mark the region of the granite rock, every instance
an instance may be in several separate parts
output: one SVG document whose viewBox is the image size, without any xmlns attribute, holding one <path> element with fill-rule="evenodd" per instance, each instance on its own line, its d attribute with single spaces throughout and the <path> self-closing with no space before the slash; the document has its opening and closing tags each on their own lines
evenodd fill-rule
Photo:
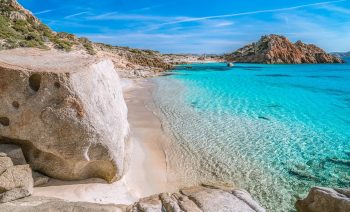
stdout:
<svg viewBox="0 0 350 212">
<path fill-rule="evenodd" d="M 32 173 L 30 168 L 29 165 L 19 165 L 17 166 L 13 166 L 9 168 L 4 172 L 0 175 L 0 203 L 8 202 L 14 200 L 28 196 L 32 194 L 33 192 L 33 182 Z"/>
<path fill-rule="evenodd" d="M 295 206 L 299 212 L 346 212 L 350 211 L 350 189 L 336 189 L 319 187 L 315 187 L 311 189 L 309 194 L 306 198 L 302 200 L 298 200 L 295 204 Z"/>
<path fill-rule="evenodd" d="M 28 163 L 34 171 L 38 171 L 48 176 L 62 180 L 79 180 L 96 177 L 105 179 L 109 182 L 114 182 L 122 178 L 128 167 L 132 148 L 129 136 L 129 125 L 127 119 L 127 110 L 118 75 L 111 60 L 72 53 L 65 53 L 53 51 L 46 51 L 31 48 L 0 51 L 0 144 L 14 144 L 20 146 Z"/>
<path fill-rule="evenodd" d="M 177 212 L 218 212 L 216 211 L 225 212 L 265 212 L 265 210 L 254 201 L 249 194 L 249 193 L 243 190 L 230 187 L 226 187 L 223 185 L 207 184 L 206 187 L 202 186 L 195 186 L 181 189 L 179 193 L 162 193 L 158 195 L 154 195 L 143 199 L 133 205 L 128 206 L 126 210 L 128 212 L 162 212 L 166 211 Z"/>
<path fill-rule="evenodd" d="M 73 212 L 71 211 L 78 212 L 123 212 L 122 209 L 114 205 L 103 205 L 94 203 L 80 202 L 70 202 L 55 198 L 31 196 L 23 199 L 18 200 L 8 203 L 0 204 L 0 212 L 35 212 L 39 211 L 52 212 Z"/>
</svg>

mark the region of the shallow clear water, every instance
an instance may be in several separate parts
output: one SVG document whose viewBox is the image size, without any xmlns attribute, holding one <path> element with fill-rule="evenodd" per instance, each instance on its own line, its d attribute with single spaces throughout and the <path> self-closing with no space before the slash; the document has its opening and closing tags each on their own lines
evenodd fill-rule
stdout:
<svg viewBox="0 0 350 212">
<path fill-rule="evenodd" d="M 286 65 L 237 64 L 232 68 L 220 63 L 191 65 L 194 69 L 186 71 L 186 66 L 180 66 L 170 72 L 174 74 L 153 79 L 158 85 L 154 98 L 155 104 L 163 123 L 163 128 L 170 137 L 174 138 L 173 142 L 164 144 L 169 162 L 169 181 L 181 179 L 185 185 L 204 182 L 228 182 L 249 191 L 253 197 L 269 211 L 295 211 L 294 204 L 297 199 L 304 198 L 313 186 L 341 187 L 350 187 L 350 59 L 347 64 Z"/>
</svg>

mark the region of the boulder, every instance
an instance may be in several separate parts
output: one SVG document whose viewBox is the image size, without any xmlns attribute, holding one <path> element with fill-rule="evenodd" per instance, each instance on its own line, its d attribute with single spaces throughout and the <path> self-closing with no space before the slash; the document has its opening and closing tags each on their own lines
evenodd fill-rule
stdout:
<svg viewBox="0 0 350 212">
<path fill-rule="evenodd" d="M 234 64 L 232 63 L 228 63 L 227 66 L 230 67 L 234 67 Z"/>
<path fill-rule="evenodd" d="M 186 188 L 181 190 L 181 193 L 185 195 L 197 205 L 203 212 L 224 211 L 239 212 L 237 211 L 254 212 L 265 212 L 265 210 L 258 205 L 254 200 L 252 200 L 249 194 L 239 198 L 231 193 L 224 191 L 220 189 L 211 189 L 203 187 L 192 187 Z"/>
<path fill-rule="evenodd" d="M 319 187 L 315 187 L 311 189 L 309 194 L 306 198 L 302 200 L 298 200 L 295 204 L 295 206 L 299 212 L 346 212 L 350 211 L 350 189 L 336 189 Z"/>
<path fill-rule="evenodd" d="M 167 211 L 177 212 L 181 212 L 182 211 L 177 203 L 176 199 L 175 198 L 170 195 L 172 194 L 167 193 L 163 193 L 159 195 L 160 198 L 164 207 Z"/>
<path fill-rule="evenodd" d="M 30 197 L 14 201 L 10 203 L 5 203 L 0 205 L 0 211 L 5 212 L 34 212 L 38 211 L 53 212 L 72 212 L 70 211 L 79 212 L 123 212 L 122 209 L 114 205 L 105 205 L 93 203 L 83 202 L 73 202 L 65 201 L 60 199 L 47 197 L 40 197 L 32 196 Z"/>
<path fill-rule="evenodd" d="M 0 155 L 0 176 L 3 173 L 9 168 L 13 166 L 13 162 L 12 162 L 11 158 L 3 156 L 1 157 Z"/>
<path fill-rule="evenodd" d="M 40 173 L 33 171 L 32 174 L 33 179 L 34 183 L 34 187 L 40 186 L 48 183 L 50 178 Z"/>
<path fill-rule="evenodd" d="M 158 195 L 152 195 L 154 196 L 147 197 L 140 200 L 137 204 L 137 208 L 142 212 L 161 212 L 163 207 L 162 204 L 161 200 L 160 200 Z"/>
<path fill-rule="evenodd" d="M 74 53 L 67 53 L 26 48 L 22 49 L 0 51 L 0 144 L 14 144 L 20 146 L 28 163 L 32 169 L 54 178 L 62 180 L 79 180 L 96 177 L 105 179 L 109 182 L 114 182 L 122 178 L 127 169 L 132 150 L 129 135 L 129 125 L 127 119 L 127 109 L 123 97 L 121 86 L 118 75 L 111 60 Z"/>
<path fill-rule="evenodd" d="M 15 145 L 7 144 L 0 144 L 0 152 L 6 153 L 5 154 L 9 157 L 10 157 L 13 163 L 13 165 L 26 165 L 27 163 L 23 154 L 22 150 L 19 146 Z"/>
<path fill-rule="evenodd" d="M 32 194 L 33 192 L 33 182 L 32 173 L 30 168 L 29 165 L 20 165 L 18 166 L 13 166 L 9 168 L 4 172 L 0 175 L 0 203 L 8 202 L 14 200 L 28 196 Z"/>
</svg>

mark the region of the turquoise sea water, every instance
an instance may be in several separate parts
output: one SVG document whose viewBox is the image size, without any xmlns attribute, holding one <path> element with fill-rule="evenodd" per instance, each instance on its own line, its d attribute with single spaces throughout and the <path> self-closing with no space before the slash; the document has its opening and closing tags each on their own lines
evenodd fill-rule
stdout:
<svg viewBox="0 0 350 212">
<path fill-rule="evenodd" d="M 305 198 L 312 186 L 343 187 L 350 187 L 350 59 L 347 64 L 287 65 L 238 64 L 233 68 L 220 63 L 204 64 L 194 64 L 192 70 L 186 70 L 186 66 L 178 66 L 176 70 L 171 70 L 168 75 L 153 79 L 158 84 L 154 99 L 155 105 L 158 110 L 165 132 L 174 139 L 172 143 L 164 144 L 169 163 L 169 181 L 183 180 L 183 185 L 205 182 L 227 182 L 249 191 L 255 199 L 269 211 L 295 211 L 294 204 L 297 199 Z"/>
</svg>

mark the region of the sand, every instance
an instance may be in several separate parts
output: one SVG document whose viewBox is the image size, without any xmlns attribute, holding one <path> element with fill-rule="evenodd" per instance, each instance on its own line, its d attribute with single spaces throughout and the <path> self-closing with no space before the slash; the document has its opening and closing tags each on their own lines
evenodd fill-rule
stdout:
<svg viewBox="0 0 350 212">
<path fill-rule="evenodd" d="M 163 192 L 173 192 L 176 190 L 167 188 L 166 156 L 161 146 L 162 142 L 166 137 L 162 130 L 160 121 L 150 108 L 152 95 L 151 91 L 155 89 L 155 84 L 148 79 L 122 79 L 122 85 L 124 96 L 128 109 L 128 119 L 131 129 L 131 137 L 134 147 L 129 170 L 122 180 L 111 184 L 101 179 L 91 179 L 80 181 L 63 181 L 51 179 L 49 183 L 42 186 L 34 188 L 34 196 L 41 196 L 54 197 L 71 201 L 79 201 L 106 204 L 121 204 L 130 205 L 144 197 Z"/>
</svg>

